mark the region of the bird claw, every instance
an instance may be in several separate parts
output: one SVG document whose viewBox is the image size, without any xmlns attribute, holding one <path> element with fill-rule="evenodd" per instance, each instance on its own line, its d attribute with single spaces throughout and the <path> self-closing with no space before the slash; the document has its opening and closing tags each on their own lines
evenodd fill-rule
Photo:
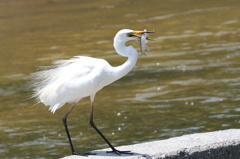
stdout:
<svg viewBox="0 0 240 159">
<path fill-rule="evenodd" d="M 88 152 L 80 153 L 82 152 L 74 152 L 71 154 L 75 155 L 84 156 L 92 155 L 96 155 L 96 153 Z"/>
<path fill-rule="evenodd" d="M 114 153 L 120 156 L 122 155 L 120 154 L 127 154 L 131 155 L 134 154 L 130 152 L 132 151 L 120 151 L 116 149 L 112 149 L 112 151 L 107 151 L 107 153 Z"/>
</svg>

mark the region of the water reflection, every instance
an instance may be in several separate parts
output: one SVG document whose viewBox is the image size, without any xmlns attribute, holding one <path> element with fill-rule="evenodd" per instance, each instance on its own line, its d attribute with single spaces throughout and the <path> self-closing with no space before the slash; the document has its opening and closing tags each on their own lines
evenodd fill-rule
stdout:
<svg viewBox="0 0 240 159">
<path fill-rule="evenodd" d="M 162 139 L 190 133 L 212 131 L 239 127 L 240 119 L 238 104 L 240 100 L 239 89 L 240 84 L 239 69 L 240 44 L 239 39 L 240 26 L 239 15 L 240 5 L 238 0 L 209 2 L 195 1 L 194 2 L 173 0 L 172 3 L 152 0 L 147 2 L 131 1 L 127 2 L 117 1 L 111 3 L 104 1 L 53 1 L 46 0 L 33 2 L 25 0 L 19 1 L 17 0 L 0 2 L 1 23 L 0 28 L 1 39 L 0 48 L 0 102 L 1 118 L 0 125 L 1 139 L 0 148 L 1 158 L 58 158 L 70 154 L 69 145 L 61 121 L 61 117 L 68 109 L 70 105 L 66 105 L 54 115 L 48 112 L 48 108 L 41 105 L 35 105 L 35 101 L 27 99 L 31 96 L 31 91 L 28 86 L 31 77 L 31 73 L 36 71 L 36 66 L 50 65 L 54 60 L 65 59 L 78 55 L 83 55 L 104 58 L 115 66 L 123 63 L 126 59 L 118 56 L 114 51 L 112 45 L 112 38 L 119 29 L 126 28 L 156 30 L 154 41 L 148 42 L 151 49 L 147 56 L 140 56 L 137 65 L 129 75 L 100 91 L 96 99 L 96 124 L 106 136 L 115 146 Z M 74 144 L 79 151 L 86 151 L 108 147 L 89 125 L 89 99 L 82 99 L 69 119 L 69 125 Z M 129 43 L 139 49 L 139 44 L 135 42 Z"/>
</svg>

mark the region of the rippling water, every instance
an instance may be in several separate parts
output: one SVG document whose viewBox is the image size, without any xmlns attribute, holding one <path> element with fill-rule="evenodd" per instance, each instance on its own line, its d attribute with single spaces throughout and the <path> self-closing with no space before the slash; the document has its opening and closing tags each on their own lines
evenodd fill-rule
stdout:
<svg viewBox="0 0 240 159">
<path fill-rule="evenodd" d="M 99 128 L 115 146 L 158 140 L 190 133 L 204 132 L 234 128 L 239 128 L 240 120 L 240 110 L 239 106 L 240 96 L 240 59 L 240 2 L 236 0 L 203 2 L 182 0 L 160 1 L 153 0 L 145 1 L 129 1 L 117 0 L 113 2 L 104 1 L 50 0 L 35 1 L 25 0 L 0 1 L 0 49 L 0 102 L 1 117 L 0 124 L 1 141 L 0 146 L 0 158 L 59 158 L 70 154 L 69 145 L 61 121 L 63 114 L 69 109 L 70 105 L 65 106 L 53 115 L 41 104 L 35 105 L 35 101 L 29 98 L 32 92 L 28 86 L 31 79 L 31 73 L 35 72 L 37 66 L 51 65 L 54 60 L 71 58 L 76 55 L 83 55 L 107 59 L 114 66 L 122 64 L 126 59 L 116 54 L 113 49 L 112 44 L 113 37 L 117 31 L 123 28 L 156 30 L 152 36 L 155 40 L 149 42 L 151 49 L 147 56 L 140 56 L 137 65 L 127 76 L 105 88 L 98 93 L 96 98 L 95 121 Z M 69 125 L 74 144 L 78 151 L 88 151 L 108 147 L 93 129 L 89 125 L 89 115 L 90 103 L 88 98 L 81 101 L 69 117 Z M 131 42 L 127 45 L 132 45 L 140 51 L 138 42 Z"/>
</svg>

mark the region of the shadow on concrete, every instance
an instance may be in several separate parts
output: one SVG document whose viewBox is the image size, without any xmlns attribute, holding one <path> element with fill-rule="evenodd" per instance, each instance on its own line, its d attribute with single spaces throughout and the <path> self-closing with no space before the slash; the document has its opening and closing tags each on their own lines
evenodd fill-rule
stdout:
<svg viewBox="0 0 240 159">
<path fill-rule="evenodd" d="M 105 151 L 92 151 L 90 152 L 95 153 L 97 154 L 93 156 L 98 156 L 105 157 L 103 156 L 108 157 L 112 157 L 110 156 L 115 157 L 126 157 L 127 156 L 132 157 L 137 156 L 141 156 L 147 159 L 154 159 L 152 157 L 147 154 L 136 153 L 132 152 L 132 154 L 124 154 L 118 155 L 114 153 L 108 153 Z"/>
</svg>

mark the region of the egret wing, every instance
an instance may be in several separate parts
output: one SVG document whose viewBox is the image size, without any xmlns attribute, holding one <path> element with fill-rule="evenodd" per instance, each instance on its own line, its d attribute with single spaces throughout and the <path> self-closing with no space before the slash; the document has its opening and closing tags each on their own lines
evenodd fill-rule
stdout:
<svg viewBox="0 0 240 159">
<path fill-rule="evenodd" d="M 96 85 L 101 78 L 99 78 L 100 72 L 102 71 L 103 60 L 87 57 L 79 56 L 69 60 L 56 61 L 54 66 L 49 69 L 44 70 L 37 73 L 38 79 L 41 79 L 38 84 L 38 86 L 35 86 L 35 96 L 43 103 L 48 106 L 50 106 L 50 110 L 54 112 L 66 103 L 70 103 L 79 101 L 82 98 L 90 95 L 94 93 L 94 89 Z"/>
</svg>

